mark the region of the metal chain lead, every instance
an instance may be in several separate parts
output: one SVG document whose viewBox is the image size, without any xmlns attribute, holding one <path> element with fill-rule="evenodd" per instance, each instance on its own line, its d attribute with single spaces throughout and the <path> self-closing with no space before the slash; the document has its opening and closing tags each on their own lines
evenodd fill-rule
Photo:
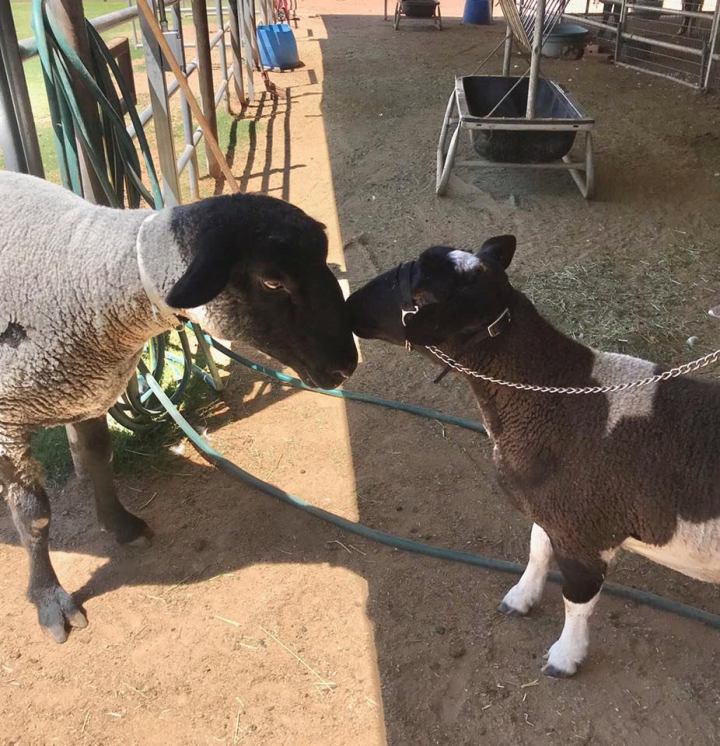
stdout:
<svg viewBox="0 0 720 746">
<path fill-rule="evenodd" d="M 710 353 L 696 360 L 681 365 L 654 376 L 619 384 L 590 387 L 564 387 L 535 385 L 508 381 L 496 378 L 467 368 L 434 346 L 426 346 L 427 350 L 446 365 L 463 374 L 497 385 L 530 392 L 573 395 L 588 394 L 617 393 L 663 381 L 696 371 L 709 365 L 716 363 L 720 360 L 720 349 Z"/>
</svg>

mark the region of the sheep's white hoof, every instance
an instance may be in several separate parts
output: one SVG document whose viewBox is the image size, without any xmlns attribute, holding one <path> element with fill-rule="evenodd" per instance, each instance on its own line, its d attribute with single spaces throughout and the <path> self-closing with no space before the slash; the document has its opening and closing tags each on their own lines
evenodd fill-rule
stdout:
<svg viewBox="0 0 720 746">
<path fill-rule="evenodd" d="M 509 616 L 517 617 L 527 615 L 532 608 L 539 599 L 539 596 L 528 592 L 526 588 L 522 588 L 520 584 L 516 584 L 507 593 L 497 608 L 500 612 Z"/>
<path fill-rule="evenodd" d="M 557 678 L 567 678 L 573 676 L 577 671 L 585 657 L 585 653 L 577 650 L 573 651 L 568 645 L 561 640 L 557 640 L 550 648 L 547 655 L 548 661 L 542 668 L 542 673 L 548 677 Z"/>
</svg>

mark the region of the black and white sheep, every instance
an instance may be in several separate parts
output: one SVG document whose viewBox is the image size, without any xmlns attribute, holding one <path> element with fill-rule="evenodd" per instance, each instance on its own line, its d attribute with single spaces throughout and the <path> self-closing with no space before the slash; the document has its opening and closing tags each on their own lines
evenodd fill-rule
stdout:
<svg viewBox="0 0 720 746">
<path fill-rule="evenodd" d="M 0 171 L 0 479 L 19 535 L 30 556 L 29 598 L 37 606 L 40 624 L 60 643 L 67 638 L 67 625 L 85 627 L 85 615 L 59 584 L 48 555 L 50 509 L 39 467 L 30 454 L 30 434 L 38 427 L 67 424 L 73 450 L 93 482 L 99 522 L 121 542 L 134 542 L 150 534 L 145 523 L 122 507 L 112 483 L 112 453 L 105 415 L 128 383 L 146 341 L 178 324 L 177 315 L 199 322 L 209 332 L 222 338 L 246 341 L 296 369 L 308 384 L 334 388 L 353 372 L 357 359 L 347 309 L 338 284 L 327 265 L 327 239 L 323 226 L 292 205 L 270 197 L 255 195 L 220 196 L 161 211 L 117 210 L 91 205 L 63 188 L 29 176 Z"/>
<path fill-rule="evenodd" d="M 572 396 L 522 391 L 469 377 L 493 446 L 499 481 L 515 506 L 533 521 L 528 566 L 518 583 L 508 592 L 499 608 L 509 615 L 526 615 L 542 594 L 549 563 L 553 554 L 564 576 L 565 624 L 560 637 L 552 646 L 543 672 L 551 676 L 572 676 L 586 656 L 589 641 L 588 620 L 597 601 L 611 559 L 620 548 L 633 551 L 689 576 L 720 583 L 720 382 L 683 376 L 622 392 Z M 355 334 L 399 344 L 408 342 L 431 355 L 425 346 L 435 346 L 467 368 L 502 380 L 562 387 L 606 386 L 654 376 L 660 369 L 653 363 L 628 356 L 595 351 L 569 338 L 545 321 L 526 297 L 511 286 L 505 272 L 515 252 L 515 237 L 503 236 L 488 240 L 476 254 L 439 246 L 428 249 L 416 260 L 375 278 L 349 298 Z"/>
</svg>

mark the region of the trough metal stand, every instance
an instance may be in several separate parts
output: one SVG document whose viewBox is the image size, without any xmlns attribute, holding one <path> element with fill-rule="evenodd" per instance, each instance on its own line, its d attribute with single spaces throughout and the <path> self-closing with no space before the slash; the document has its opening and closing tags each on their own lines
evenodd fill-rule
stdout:
<svg viewBox="0 0 720 746">
<path fill-rule="evenodd" d="M 442 30 L 442 20 L 439 0 L 436 0 L 433 15 L 428 18 L 432 20 L 435 26 L 438 30 Z M 395 30 L 398 30 L 401 16 L 405 14 L 402 11 L 402 0 L 396 0 L 393 22 L 393 26 Z M 387 20 L 387 1 L 385 7 L 385 20 Z"/>
<path fill-rule="evenodd" d="M 517 168 L 559 170 L 568 170 L 584 198 L 592 200 L 595 186 L 592 135 L 592 120 L 575 124 L 566 124 L 550 120 L 543 122 L 535 121 L 532 126 L 532 131 L 573 131 L 584 134 L 583 143 L 583 157 L 581 161 L 573 161 L 570 155 L 566 155 L 561 162 L 547 163 L 522 163 L 489 161 L 482 158 L 463 160 L 456 160 L 457 151 L 461 129 L 472 130 L 490 129 L 499 130 L 528 130 L 527 119 L 509 119 L 473 117 L 468 114 L 464 105 L 461 112 L 460 100 L 465 98 L 462 89 L 462 78 L 457 78 L 455 88 L 449 99 L 440 133 L 437 151 L 436 193 L 439 197 L 445 195 L 453 166 L 484 168 Z"/>
</svg>

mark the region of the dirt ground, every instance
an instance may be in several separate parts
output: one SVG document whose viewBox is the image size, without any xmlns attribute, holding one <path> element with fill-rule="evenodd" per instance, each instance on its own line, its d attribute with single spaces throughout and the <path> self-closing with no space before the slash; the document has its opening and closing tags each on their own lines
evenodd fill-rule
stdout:
<svg viewBox="0 0 720 746">
<path fill-rule="evenodd" d="M 719 741 L 719 633 L 698 624 L 605 596 L 596 609 L 589 660 L 574 680 L 549 680 L 540 675 L 543 654 L 561 631 L 560 590 L 550 584 L 543 602 L 526 620 L 507 619 L 494 610 L 513 578 L 398 552 L 344 534 L 214 472 L 181 440 L 167 467 L 159 468 L 137 453 L 137 474 L 120 479 L 122 499 L 157 532 L 150 549 L 117 548 L 96 526 L 88 489 L 74 479 L 53 491 L 52 557 L 61 582 L 84 603 L 91 625 L 58 647 L 44 638 L 24 597 L 27 565 L 7 512 L 0 517 L 0 742 L 11 744 L 288 744 L 292 746 L 470 744 L 711 744 Z M 716 238 L 720 224 L 720 139 L 718 99 L 595 60 L 545 63 L 545 74 L 564 84 L 597 120 L 598 199 L 585 204 L 567 174 L 500 172 L 479 176 L 460 170 L 444 200 L 433 195 L 434 148 L 454 74 L 471 71 L 503 34 L 503 27 L 473 28 L 459 24 L 460 4 L 443 0 L 445 31 L 409 21 L 395 34 L 374 3 L 304 0 L 296 33 L 304 68 L 272 76 L 282 93 L 277 106 L 264 99 L 248 110 L 250 136 L 225 143 L 244 188 L 268 192 L 292 200 L 329 225 L 333 262 L 352 287 L 436 241 L 474 248 L 492 234 L 514 232 L 518 238 L 516 275 L 530 280 L 572 267 L 589 267 L 588 288 L 600 287 L 608 271 L 615 280 L 612 296 L 593 300 L 599 326 L 618 301 L 651 313 L 659 278 L 671 258 L 677 300 L 662 309 L 670 320 L 657 344 L 656 357 L 675 361 L 718 346 L 720 327 L 705 321 L 704 312 L 718 298 Z M 209 415 L 195 418 L 213 445 L 256 474 L 333 511 L 401 535 L 524 563 L 530 527 L 504 501 L 494 483 L 487 440 L 429 421 L 270 385 L 241 369 L 233 369 L 228 389 Z M 363 342 L 363 361 L 349 387 L 475 417 L 475 407 L 463 383 L 450 377 L 434 387 L 432 366 L 399 350 Z M 720 613 L 719 590 L 634 558 L 621 558 L 611 578 Z M 540 292 L 539 303 L 572 332 L 573 302 Z M 692 351 L 684 345 L 689 330 L 700 339 Z"/>
</svg>

